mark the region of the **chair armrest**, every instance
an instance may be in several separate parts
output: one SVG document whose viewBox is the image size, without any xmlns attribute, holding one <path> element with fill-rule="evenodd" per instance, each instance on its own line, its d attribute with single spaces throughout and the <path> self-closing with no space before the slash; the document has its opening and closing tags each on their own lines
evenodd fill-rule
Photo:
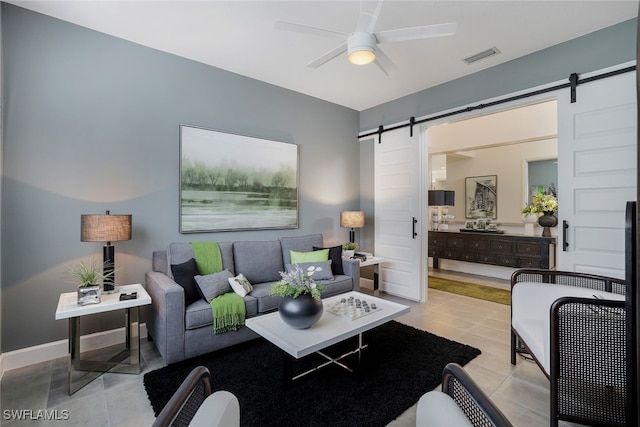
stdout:
<svg viewBox="0 0 640 427">
<path fill-rule="evenodd" d="M 343 258 L 342 261 L 343 266 L 344 274 L 351 277 L 353 285 L 352 291 L 360 291 L 360 261 L 353 259 L 347 259 Z"/>
<path fill-rule="evenodd" d="M 486 425 L 486 422 L 493 426 L 500 427 L 508 427 L 512 425 L 502 412 L 498 408 L 480 388 L 477 384 L 464 370 L 460 365 L 453 363 L 448 363 L 443 370 L 442 391 L 450 396 L 474 425 Z"/>
<path fill-rule="evenodd" d="M 184 359 L 185 321 L 185 302 L 184 289 L 164 273 L 156 272 L 146 272 L 146 288 L 152 300 L 152 304 L 148 310 L 147 323 L 148 331 L 167 364 L 173 363 Z"/>
<path fill-rule="evenodd" d="M 152 427 L 164 427 L 172 425 L 188 425 L 202 404 L 212 392 L 210 371 L 205 367 L 199 366 L 192 370 L 158 415 Z"/>
</svg>

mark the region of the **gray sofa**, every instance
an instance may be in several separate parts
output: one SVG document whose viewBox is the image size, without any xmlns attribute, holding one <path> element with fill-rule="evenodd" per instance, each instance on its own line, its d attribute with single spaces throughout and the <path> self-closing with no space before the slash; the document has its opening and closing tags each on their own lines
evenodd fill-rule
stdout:
<svg viewBox="0 0 640 427">
<path fill-rule="evenodd" d="M 256 334 L 245 326 L 235 331 L 218 334 L 213 333 L 213 317 L 210 304 L 203 298 L 185 306 L 185 290 L 173 280 L 171 266 L 184 263 L 195 257 L 190 243 L 171 243 L 165 251 L 153 251 L 152 271 L 146 273 L 146 288 L 152 299 L 152 303 L 146 317 L 148 333 L 167 364 L 173 363 L 256 338 Z M 235 275 L 242 273 L 253 286 L 253 290 L 244 297 L 247 317 L 255 316 L 276 310 L 282 298 L 269 295 L 271 284 L 281 279 L 279 272 L 285 271 L 285 265 L 291 263 L 290 251 L 307 252 L 324 245 L 321 233 L 307 236 L 285 237 L 270 241 L 251 241 L 219 242 L 224 268 L 228 269 Z M 322 295 L 326 297 L 359 289 L 360 266 L 359 261 L 341 259 L 344 275 L 334 275 L 334 280 L 318 281 L 325 286 Z"/>
</svg>

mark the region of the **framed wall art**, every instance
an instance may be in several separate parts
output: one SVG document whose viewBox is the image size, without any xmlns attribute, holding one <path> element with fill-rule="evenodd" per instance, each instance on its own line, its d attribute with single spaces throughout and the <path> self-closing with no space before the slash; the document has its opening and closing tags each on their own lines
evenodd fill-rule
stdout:
<svg viewBox="0 0 640 427">
<path fill-rule="evenodd" d="M 487 176 L 465 177 L 465 217 L 469 219 L 478 219 L 480 218 L 497 220 L 497 175 L 485 175 Z"/>
<path fill-rule="evenodd" d="M 244 230 L 298 228 L 298 145 L 185 125 L 180 125 L 180 233 L 187 233 Z"/>
</svg>

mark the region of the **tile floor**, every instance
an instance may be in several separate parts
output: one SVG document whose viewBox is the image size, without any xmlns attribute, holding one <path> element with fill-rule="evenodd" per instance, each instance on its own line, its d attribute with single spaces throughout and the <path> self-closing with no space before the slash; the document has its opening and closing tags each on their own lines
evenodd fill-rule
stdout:
<svg viewBox="0 0 640 427">
<path fill-rule="evenodd" d="M 400 301 L 411 306 L 411 312 L 397 320 L 450 339 L 480 348 L 483 353 L 467 365 L 466 369 L 505 414 L 515 426 L 543 426 L 549 424 L 549 382 L 533 362 L 519 360 L 515 368 L 510 365 L 509 306 L 456 295 L 430 289 L 427 303 L 416 303 L 381 294 L 386 298 Z M 105 374 L 71 396 L 67 395 L 66 357 L 59 359 L 6 372 L 0 381 L 0 425 L 5 426 L 123 426 L 148 426 L 153 423 L 154 417 L 143 386 L 143 373 L 162 367 L 164 362 L 152 343 L 143 338 L 141 342 L 142 375 Z M 64 420 L 20 421 L 5 419 L 6 409 L 31 409 L 35 415 L 38 410 L 58 410 L 53 413 Z M 508 289 L 508 281 L 461 274 L 452 276 L 480 283 Z M 415 409 L 415 405 L 389 425 L 393 427 L 415 426 Z"/>
</svg>

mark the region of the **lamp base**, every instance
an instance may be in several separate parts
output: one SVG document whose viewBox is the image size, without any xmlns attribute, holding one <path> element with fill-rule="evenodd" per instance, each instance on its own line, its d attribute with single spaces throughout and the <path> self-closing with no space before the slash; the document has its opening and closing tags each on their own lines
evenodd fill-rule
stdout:
<svg viewBox="0 0 640 427">
<path fill-rule="evenodd" d="M 103 296 L 105 294 L 111 294 L 120 293 L 119 287 L 117 286 L 113 286 L 113 289 L 107 290 L 103 288 L 102 292 Z"/>
</svg>

